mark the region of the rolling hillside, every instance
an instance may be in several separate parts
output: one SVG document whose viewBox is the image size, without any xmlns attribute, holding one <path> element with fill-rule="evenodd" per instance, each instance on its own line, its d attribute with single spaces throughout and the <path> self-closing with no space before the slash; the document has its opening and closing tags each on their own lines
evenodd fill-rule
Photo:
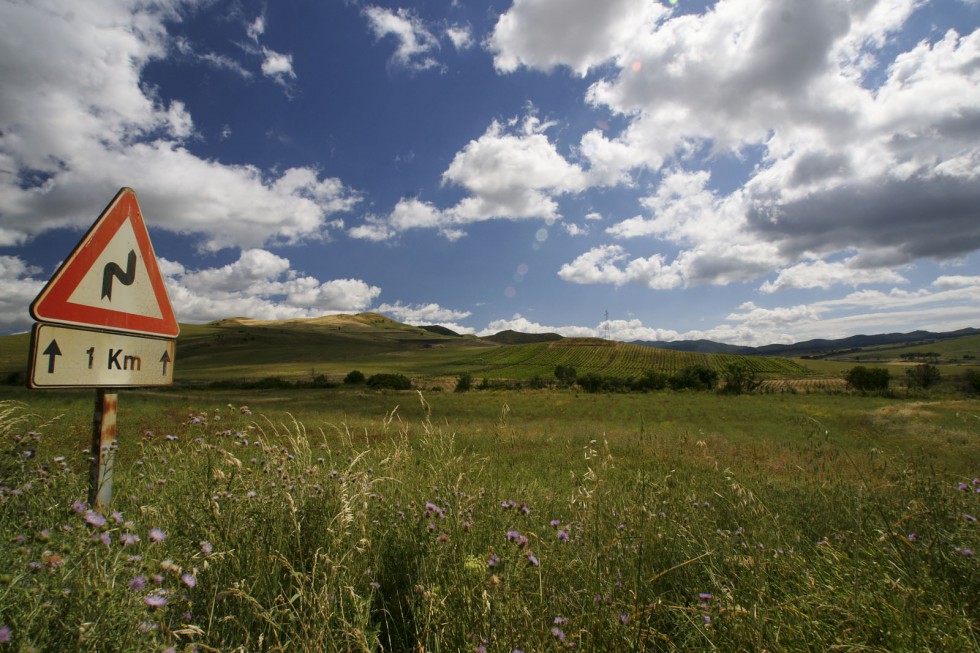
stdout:
<svg viewBox="0 0 980 653">
<path fill-rule="evenodd" d="M 804 367 L 786 358 L 681 352 L 594 338 L 564 338 L 552 334 L 526 336 L 511 332 L 496 338 L 461 336 L 450 331 L 405 325 L 374 312 L 282 321 L 265 321 L 242 318 L 230 318 L 203 325 L 183 325 L 177 342 L 175 384 L 277 377 L 308 380 L 323 377 L 336 381 L 355 368 L 368 375 L 376 373 L 400 373 L 413 378 L 450 378 L 466 372 L 477 378 L 521 380 L 537 377 L 551 378 L 557 365 L 573 366 L 579 374 L 595 373 L 623 378 L 636 377 L 651 369 L 670 373 L 692 364 L 702 364 L 720 371 L 732 360 L 744 360 L 757 373 L 771 377 L 801 377 L 811 373 Z M 28 334 L 0 337 L 0 379 L 18 383 L 16 376 L 27 369 L 29 338 Z"/>
</svg>

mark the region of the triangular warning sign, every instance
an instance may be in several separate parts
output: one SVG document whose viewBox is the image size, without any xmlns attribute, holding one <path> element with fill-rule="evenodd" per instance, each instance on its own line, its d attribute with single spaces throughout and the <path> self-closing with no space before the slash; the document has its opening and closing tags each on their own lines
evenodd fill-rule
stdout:
<svg viewBox="0 0 980 653">
<path fill-rule="evenodd" d="M 122 188 L 31 305 L 31 314 L 38 321 L 100 328 L 108 330 L 174 338 L 179 334 L 179 329 L 134 191 L 128 188 Z"/>
</svg>

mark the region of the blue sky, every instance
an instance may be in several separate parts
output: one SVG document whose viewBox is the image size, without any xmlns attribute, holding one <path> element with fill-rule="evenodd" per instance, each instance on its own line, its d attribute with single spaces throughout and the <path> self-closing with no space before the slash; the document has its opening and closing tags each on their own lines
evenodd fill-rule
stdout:
<svg viewBox="0 0 980 653">
<path fill-rule="evenodd" d="M 232 316 L 284 319 L 373 310 L 412 324 L 437 324 L 480 336 L 506 329 L 649 340 L 700 338 L 751 345 L 918 329 L 947 330 L 980 325 L 980 5 L 976 0 L 541 0 L 378 2 L 347 0 L 30 0 L 1 0 L 0 22 L 0 332 L 29 328 L 28 304 L 120 187 L 136 190 L 179 321 L 200 323 Z"/>
</svg>

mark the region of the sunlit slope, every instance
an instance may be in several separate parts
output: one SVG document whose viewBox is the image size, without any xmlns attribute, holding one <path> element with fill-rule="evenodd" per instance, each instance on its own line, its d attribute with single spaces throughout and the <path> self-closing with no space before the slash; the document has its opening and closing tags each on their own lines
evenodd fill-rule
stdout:
<svg viewBox="0 0 980 653">
<path fill-rule="evenodd" d="M 622 378 L 639 376 L 649 369 L 671 374 L 686 366 L 700 364 L 721 372 L 731 363 L 737 361 L 743 362 L 759 375 L 784 376 L 803 376 L 811 373 L 808 369 L 791 360 L 776 357 L 747 356 L 723 354 L 708 354 L 675 351 L 593 338 L 568 338 L 552 342 L 503 346 L 482 350 L 469 357 L 458 359 L 458 365 L 476 376 L 521 379 L 553 376 L 556 366 L 573 366 L 579 375 L 593 373 Z"/>
<path fill-rule="evenodd" d="M 400 373 L 415 378 L 444 378 L 469 373 L 478 378 L 523 380 L 535 377 L 552 378 L 557 365 L 574 367 L 579 375 L 593 373 L 622 378 L 637 377 L 649 370 L 671 373 L 691 364 L 701 364 L 720 371 L 733 361 L 742 361 L 763 376 L 788 377 L 808 375 L 808 369 L 786 358 L 681 352 L 591 338 L 568 338 L 547 342 L 501 344 L 478 338 L 439 333 L 400 323 L 373 312 L 302 320 L 272 321 L 232 318 L 203 325 L 182 325 L 176 351 L 175 382 L 193 382 L 260 378 L 274 376 L 306 380 L 323 374 L 336 381 L 355 368 L 369 375 L 375 373 Z M 22 335 L 0 337 L 0 372 L 4 379 L 27 370 L 30 337 Z"/>
</svg>

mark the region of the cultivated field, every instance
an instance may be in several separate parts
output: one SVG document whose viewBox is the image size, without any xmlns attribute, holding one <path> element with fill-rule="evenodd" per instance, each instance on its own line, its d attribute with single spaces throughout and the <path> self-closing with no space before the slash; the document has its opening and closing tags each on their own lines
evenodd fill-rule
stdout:
<svg viewBox="0 0 980 653">
<path fill-rule="evenodd" d="M 0 408 L 0 634 L 13 650 L 173 651 L 542 651 L 546 650 L 659 651 L 978 651 L 980 573 L 974 553 L 980 546 L 980 400 L 948 398 L 909 400 L 841 394 L 725 395 L 683 392 L 594 396 L 573 391 L 452 393 L 372 392 L 351 389 L 242 391 L 130 391 L 120 393 L 119 438 L 113 505 L 100 512 L 85 504 L 93 392 L 34 392 L 7 387 Z"/>
</svg>

